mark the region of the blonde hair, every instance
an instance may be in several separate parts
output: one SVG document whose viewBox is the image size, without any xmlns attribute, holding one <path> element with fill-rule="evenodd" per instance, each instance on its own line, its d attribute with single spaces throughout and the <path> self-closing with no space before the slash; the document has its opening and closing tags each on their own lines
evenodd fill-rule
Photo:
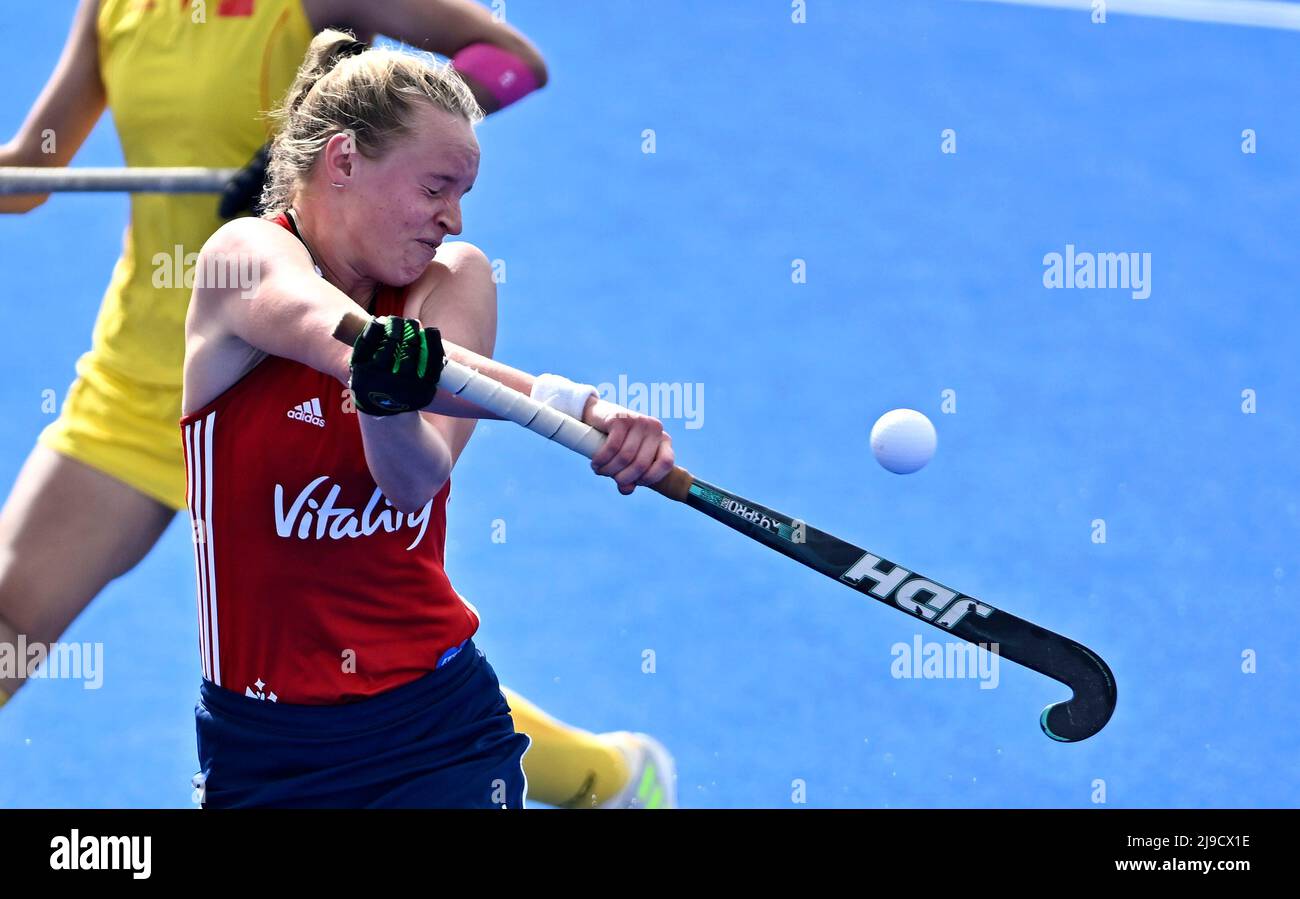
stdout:
<svg viewBox="0 0 1300 899">
<path fill-rule="evenodd" d="M 273 142 L 261 204 L 265 212 L 279 212 L 289 206 L 295 193 L 309 176 L 327 142 L 338 133 L 351 132 L 358 152 L 368 158 L 380 158 L 398 138 L 408 134 L 420 104 L 430 104 L 476 125 L 484 114 L 467 85 L 449 64 L 440 63 L 427 54 L 367 47 L 345 31 L 326 29 L 315 36 L 294 81 L 280 107 L 271 114 L 280 124 Z"/>
</svg>

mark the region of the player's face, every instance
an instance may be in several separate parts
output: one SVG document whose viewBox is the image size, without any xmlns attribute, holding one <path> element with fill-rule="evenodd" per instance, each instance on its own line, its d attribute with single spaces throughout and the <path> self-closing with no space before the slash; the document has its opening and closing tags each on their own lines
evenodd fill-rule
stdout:
<svg viewBox="0 0 1300 899">
<path fill-rule="evenodd" d="M 480 150 L 471 125 L 460 117 L 428 105 L 417 116 L 410 133 L 397 141 L 385 156 L 359 168 L 356 187 L 367 211 L 365 226 L 359 230 L 369 276 L 382 283 L 402 287 L 415 281 L 434 258 L 438 245 L 449 235 L 460 235 L 462 228 L 461 200 L 477 178 Z"/>
</svg>

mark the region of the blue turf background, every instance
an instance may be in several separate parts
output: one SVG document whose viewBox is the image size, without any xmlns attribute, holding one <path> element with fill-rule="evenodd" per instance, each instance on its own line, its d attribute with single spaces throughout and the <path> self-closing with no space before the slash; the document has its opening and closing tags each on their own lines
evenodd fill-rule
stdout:
<svg viewBox="0 0 1300 899">
<path fill-rule="evenodd" d="M 504 681 L 560 717 L 593 730 L 647 729 L 675 751 L 684 806 L 791 806 L 792 782 L 804 780 L 808 806 L 1090 806 L 1101 778 L 1109 806 L 1300 806 L 1296 587 L 1300 569 L 1295 272 L 1300 35 L 1120 17 L 1094 27 L 1085 14 L 932 0 L 809 0 L 808 24 L 791 24 L 788 3 L 510 2 L 509 17 L 547 53 L 552 86 L 482 126 L 483 164 L 463 235 L 506 263 L 498 356 L 519 367 L 600 381 L 702 382 L 704 427 L 669 421 L 680 461 L 696 473 L 1094 647 L 1114 668 L 1121 700 L 1110 726 L 1085 744 L 1057 745 L 1040 734 L 1037 713 L 1066 690 L 1010 663 L 993 691 L 968 680 L 892 679 L 890 645 L 942 636 L 646 491 L 626 500 L 575 457 L 505 423 L 482 425 L 457 469 L 450 515 L 449 574 L 485 616 L 479 639 Z M 0 714 L 0 806 L 187 806 L 195 762 L 192 708 L 198 682 L 191 547 L 179 522 L 147 561 L 100 596 L 65 638 L 105 643 L 106 685 L 92 693 L 75 682 L 35 681 Z M 28 217 L 0 219 L 8 322 L 0 336 L 0 486 L 10 483 L 42 425 L 41 390 L 67 388 L 118 249 L 127 206 L 121 197 L 60 197 Z M 4 4 L 0 38 L 26 52 L 0 55 L 0 135 L 15 130 L 59 54 L 72 4 Z M 1084 250 L 1153 253 L 1152 297 L 1136 302 L 1124 291 L 1044 290 L 1042 256 L 1070 243 Z M 871 461 L 866 434 L 877 415 L 902 405 L 926 411 L 940 432 L 937 459 L 915 476 L 893 477 Z M 115 138 L 104 122 L 76 164 L 121 164 Z M 944 128 L 956 129 L 958 153 L 939 153 Z M 1258 414 L 1241 414 L 1244 388 L 1257 390 Z M 1258 154 L 1240 152 L 1245 128 L 1258 132 Z M 807 284 L 790 282 L 794 258 L 807 260 Z M 657 674 L 641 674 L 642 650 L 656 650 Z M 943 390 L 957 391 L 957 414 L 940 413 Z M 1240 672 L 1245 649 L 1258 653 L 1258 674 Z M 1108 543 L 1090 541 L 1094 518 L 1106 520 Z M 657 153 L 640 152 L 645 128 L 656 130 Z M 493 520 L 506 521 L 507 543 L 491 542 Z"/>
</svg>

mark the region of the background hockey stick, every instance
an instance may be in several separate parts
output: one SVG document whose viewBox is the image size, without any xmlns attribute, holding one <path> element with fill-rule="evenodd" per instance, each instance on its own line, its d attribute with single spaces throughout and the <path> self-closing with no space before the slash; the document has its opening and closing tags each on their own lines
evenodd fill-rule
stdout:
<svg viewBox="0 0 1300 899">
<path fill-rule="evenodd" d="M 0 195 L 22 195 L 61 192 L 201 193 L 221 193 L 226 184 L 238 170 L 191 167 L 98 168 L 82 167 L 72 168 L 0 167 Z"/>
</svg>

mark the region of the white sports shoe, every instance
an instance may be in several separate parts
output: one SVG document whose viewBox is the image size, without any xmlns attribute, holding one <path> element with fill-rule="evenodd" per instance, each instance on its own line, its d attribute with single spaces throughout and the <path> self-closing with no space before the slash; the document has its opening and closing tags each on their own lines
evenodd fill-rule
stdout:
<svg viewBox="0 0 1300 899">
<path fill-rule="evenodd" d="M 601 735 L 615 740 L 626 756 L 629 769 L 629 781 L 620 793 L 597 807 L 605 809 L 656 809 L 677 808 L 677 776 L 675 763 L 671 755 L 659 741 L 644 733 L 615 732 Z"/>
</svg>

